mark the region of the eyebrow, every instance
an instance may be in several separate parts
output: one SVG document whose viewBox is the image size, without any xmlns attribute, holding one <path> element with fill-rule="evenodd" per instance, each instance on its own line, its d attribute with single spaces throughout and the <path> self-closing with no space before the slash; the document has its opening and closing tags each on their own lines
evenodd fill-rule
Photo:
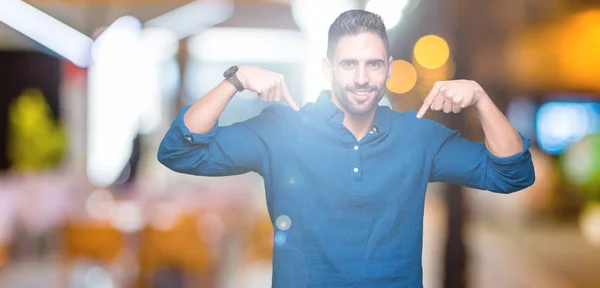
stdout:
<svg viewBox="0 0 600 288">
<path fill-rule="evenodd" d="M 365 62 L 368 64 L 373 64 L 378 63 L 382 64 L 386 62 L 382 59 L 378 58 L 376 59 L 370 59 Z M 346 59 L 342 59 L 338 62 L 339 64 L 344 63 L 355 63 L 359 62 L 355 59 L 347 58 Z"/>
<path fill-rule="evenodd" d="M 371 59 L 367 61 L 367 64 L 383 64 L 386 62 L 382 59 Z"/>
<path fill-rule="evenodd" d="M 355 59 L 345 58 L 347 59 L 341 59 L 338 63 L 338 64 L 347 63 L 355 63 L 359 62 Z"/>
</svg>

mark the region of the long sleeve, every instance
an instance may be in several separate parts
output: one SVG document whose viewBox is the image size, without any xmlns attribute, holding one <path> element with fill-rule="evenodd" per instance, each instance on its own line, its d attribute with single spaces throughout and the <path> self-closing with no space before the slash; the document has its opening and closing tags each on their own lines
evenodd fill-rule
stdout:
<svg viewBox="0 0 600 288">
<path fill-rule="evenodd" d="M 217 122 L 211 130 L 204 134 L 192 133 L 186 126 L 183 119 L 185 112 L 189 109 L 188 105 L 181 110 L 164 137 L 158 149 L 158 161 L 173 171 L 187 174 L 207 176 L 225 176 L 242 174 L 253 171 L 262 174 L 264 161 L 268 156 L 268 149 L 262 138 L 257 134 L 255 128 L 264 132 L 272 122 L 271 108 L 267 108 L 259 115 L 250 119 L 227 126 L 220 127 Z"/>
<path fill-rule="evenodd" d="M 520 134 L 524 144 L 523 151 L 508 157 L 497 157 L 490 153 L 484 144 L 471 141 L 461 137 L 460 133 L 439 125 L 435 132 L 436 136 L 441 138 L 441 145 L 434 156 L 430 178 L 430 182 L 442 182 L 501 193 L 512 193 L 523 189 L 533 184 L 535 180 L 535 174 L 530 152 L 530 141 Z"/>
</svg>

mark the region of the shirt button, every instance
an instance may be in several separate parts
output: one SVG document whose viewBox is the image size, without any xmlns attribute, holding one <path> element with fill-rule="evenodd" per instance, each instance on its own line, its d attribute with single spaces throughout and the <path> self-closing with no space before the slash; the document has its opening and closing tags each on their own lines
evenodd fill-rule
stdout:
<svg viewBox="0 0 600 288">
<path fill-rule="evenodd" d="M 354 146 L 354 150 L 358 150 L 358 146 Z"/>
<path fill-rule="evenodd" d="M 185 139 L 189 142 L 191 143 L 192 141 L 192 137 L 190 136 L 185 136 Z"/>
<path fill-rule="evenodd" d="M 373 131 L 376 132 L 377 130 L 376 126 L 375 128 L 374 126 Z"/>
<path fill-rule="evenodd" d="M 355 173 L 359 171 L 359 169 L 358 168 L 354 168 L 353 170 Z"/>
</svg>

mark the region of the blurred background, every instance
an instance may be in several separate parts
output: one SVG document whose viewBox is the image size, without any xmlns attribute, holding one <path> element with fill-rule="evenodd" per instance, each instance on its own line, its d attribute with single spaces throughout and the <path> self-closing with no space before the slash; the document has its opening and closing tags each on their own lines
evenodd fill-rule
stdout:
<svg viewBox="0 0 600 288">
<path fill-rule="evenodd" d="M 231 65 L 257 65 L 283 74 L 297 103 L 313 102 L 321 89 L 329 87 L 320 71 L 320 58 L 325 55 L 327 28 L 340 12 L 357 7 L 382 14 L 388 28 L 395 71 L 382 104 L 399 111 L 418 109 L 434 81 L 465 78 L 478 81 L 521 133 L 530 139 L 537 180 L 533 186 L 516 194 L 502 195 L 436 183 L 429 186 L 426 204 L 423 261 L 425 287 L 600 287 L 600 93 L 600 1 L 591 0 L 269 0 L 120 0 L 0 0 L 0 287 L 270 287 L 273 227 L 267 213 L 262 180 L 256 173 L 217 179 L 176 174 L 156 161 L 157 146 L 180 108 L 193 102 L 222 80 L 222 72 Z M 224 126 L 253 116 L 266 106 L 251 93 L 244 92 L 234 97 L 219 121 Z M 471 109 L 456 116 L 430 112 L 428 116 L 464 133 L 467 138 L 481 142 L 484 138 L 475 113 Z"/>
</svg>

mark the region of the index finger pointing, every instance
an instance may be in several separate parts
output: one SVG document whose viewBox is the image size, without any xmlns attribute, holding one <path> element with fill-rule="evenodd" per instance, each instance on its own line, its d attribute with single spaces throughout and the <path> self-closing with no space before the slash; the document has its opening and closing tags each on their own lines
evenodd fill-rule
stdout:
<svg viewBox="0 0 600 288">
<path fill-rule="evenodd" d="M 441 85 L 440 85 L 436 83 L 425 99 L 423 104 L 419 110 L 417 114 L 417 118 L 422 118 L 429 108 L 434 101 L 439 91 Z"/>
<path fill-rule="evenodd" d="M 293 99 L 291 95 L 285 82 L 282 82 L 283 90 L 283 96 L 286 101 L 290 107 L 296 111 L 300 110 L 299 109 L 299 107 Z"/>
<path fill-rule="evenodd" d="M 422 118 L 428 110 L 431 105 L 434 101 L 435 97 L 435 94 L 431 95 L 429 95 L 425 98 L 424 102 L 420 108 L 418 112 L 416 117 L 418 118 Z"/>
<path fill-rule="evenodd" d="M 418 118 L 422 118 L 428 110 L 431 105 L 432 104 L 428 104 L 428 101 L 427 101 L 423 103 L 423 104 L 419 110 L 416 116 Z"/>
</svg>

